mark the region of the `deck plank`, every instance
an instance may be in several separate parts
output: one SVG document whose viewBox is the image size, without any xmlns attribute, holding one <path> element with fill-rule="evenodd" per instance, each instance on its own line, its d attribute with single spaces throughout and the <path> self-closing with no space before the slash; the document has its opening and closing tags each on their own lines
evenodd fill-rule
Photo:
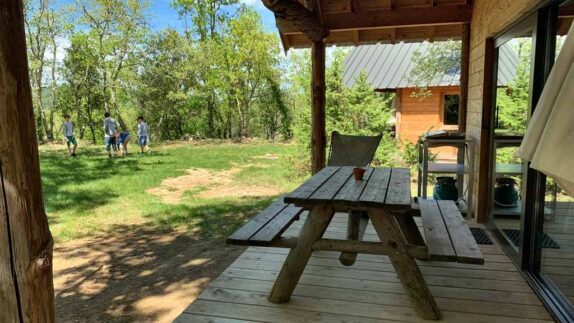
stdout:
<svg viewBox="0 0 574 323">
<path fill-rule="evenodd" d="M 250 247 L 229 267 L 183 312 L 176 322 L 240 322 L 244 321 L 289 322 L 367 322 L 393 321 L 422 322 L 415 314 L 387 256 L 359 254 L 354 266 L 346 267 L 337 262 L 340 253 L 324 251 L 314 253 L 297 286 L 289 303 L 277 305 L 267 302 L 267 295 L 277 276 L 288 250 L 277 248 Z M 496 244 L 479 246 L 485 257 L 485 265 L 419 261 L 419 266 L 440 309 L 445 322 L 551 322 L 551 317 L 517 270 Z M 346 214 L 337 214 L 326 232 L 326 236 L 339 236 L 345 233 Z M 368 239 L 377 239 L 370 224 L 365 235 Z M 296 234 L 301 225 L 295 222 L 287 231 Z"/>
</svg>

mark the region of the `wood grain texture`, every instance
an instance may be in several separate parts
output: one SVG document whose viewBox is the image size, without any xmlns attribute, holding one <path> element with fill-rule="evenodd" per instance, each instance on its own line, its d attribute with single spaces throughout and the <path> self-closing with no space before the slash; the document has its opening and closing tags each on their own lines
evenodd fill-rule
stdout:
<svg viewBox="0 0 574 323">
<path fill-rule="evenodd" d="M 434 260 L 449 261 L 456 261 L 456 254 L 451 242 L 448 231 L 442 217 L 440 210 L 436 201 L 423 199 L 419 200 L 420 206 L 420 211 L 424 229 L 426 239 L 426 243 L 430 258 Z"/>
<path fill-rule="evenodd" d="M 469 229 L 456 205 L 453 201 L 437 201 L 451 241 L 456 255 L 457 262 L 463 263 L 484 264 L 484 258 L 477 243 Z"/>
<path fill-rule="evenodd" d="M 271 221 L 275 216 L 286 208 L 289 204 L 284 203 L 280 197 L 273 203 L 268 207 L 245 224 L 239 229 L 235 232 L 227 239 L 227 243 L 234 244 L 247 244 L 248 240 L 253 236 Z"/>
<path fill-rule="evenodd" d="M 368 215 L 363 211 L 351 210 L 348 215 L 347 234 L 347 240 L 354 241 L 361 241 L 365 233 L 366 228 L 368 224 Z M 339 259 L 341 263 L 346 266 L 350 266 L 354 264 L 356 260 L 357 256 L 357 252 L 342 252 Z"/>
<path fill-rule="evenodd" d="M 411 203 L 410 176 L 410 170 L 406 168 L 393 168 L 391 174 L 385 202 L 387 208 L 405 209 L 410 209 Z"/>
<path fill-rule="evenodd" d="M 353 176 L 350 177 L 341 189 L 336 195 L 333 199 L 333 204 L 336 205 L 355 206 L 364 190 L 373 172 L 374 168 L 369 167 L 366 170 L 362 181 L 356 181 Z"/>
<path fill-rule="evenodd" d="M 290 204 L 280 212 L 268 223 L 265 226 L 249 239 L 250 245 L 268 245 L 280 237 L 283 232 L 288 228 L 303 211 L 303 209 Z"/>
<path fill-rule="evenodd" d="M 440 311 L 421 273 L 415 260 L 408 250 L 406 242 L 401 236 L 399 226 L 394 216 L 381 209 L 375 208 L 368 208 L 369 217 L 379 237 L 384 244 L 386 246 L 392 250 L 388 255 L 395 270 L 406 293 L 409 297 L 414 309 L 418 316 L 424 319 L 438 320 L 441 316 Z"/>
<path fill-rule="evenodd" d="M 12 267 L 12 254 L 10 244 L 8 216 L 4 196 L 4 185 L 2 177 L 2 165 L 0 160 L 0 247 L 0 310 L 3 321 L 10 322 L 15 322 L 19 321 L 19 312 L 17 300 L 16 289 Z"/>
<path fill-rule="evenodd" d="M 52 248 L 53 242 L 44 208 L 37 143 L 28 70 L 22 1 L 1 1 L 0 6 L 0 156 L 4 185 L 5 207 L 0 213 L 4 219 L 0 236 L 1 249 L 9 248 L 6 244 L 8 237 L 12 239 L 12 269 L 15 273 L 21 320 L 25 322 L 54 322 L 54 292 L 52 278 Z M 13 313 L 13 302 L 1 302 L 0 313 Z M 3 281 L 0 286 L 9 286 L 14 284 L 13 277 L 0 276 Z M 1 298 L 14 296 L 10 295 Z"/>
<path fill-rule="evenodd" d="M 375 168 L 373 173 L 370 177 L 368 182 L 363 192 L 359 198 L 359 204 L 366 206 L 381 207 L 385 207 L 385 200 L 389 183 L 391 172 L 391 168 Z"/>
<path fill-rule="evenodd" d="M 324 205 L 313 207 L 310 212 L 299 234 L 297 244 L 289 253 L 277 278 L 268 298 L 271 303 L 284 303 L 289 301 L 292 293 L 310 257 L 313 251 L 313 244 L 320 239 L 327 228 L 334 214 L 331 207 Z"/>
<path fill-rule="evenodd" d="M 311 86 L 312 103 L 311 110 L 311 158 L 312 164 L 311 166 L 313 174 L 318 172 L 325 167 L 326 161 L 326 128 L 325 121 L 326 93 L 325 72 L 326 46 L 322 38 L 319 40 L 314 40 L 312 44 L 311 56 L 312 66 L 311 77 L 312 75 Z"/>
<path fill-rule="evenodd" d="M 351 177 L 353 177 L 353 167 L 340 167 L 339 171 L 338 171 L 326 181 L 312 194 L 310 198 L 315 202 L 324 202 L 331 203 L 333 199 Z"/>
<path fill-rule="evenodd" d="M 323 169 L 316 174 L 292 192 L 286 195 L 284 198 L 285 203 L 292 203 L 297 205 L 306 203 L 309 198 L 319 187 L 339 170 L 339 167 L 332 167 L 328 166 Z"/>
</svg>

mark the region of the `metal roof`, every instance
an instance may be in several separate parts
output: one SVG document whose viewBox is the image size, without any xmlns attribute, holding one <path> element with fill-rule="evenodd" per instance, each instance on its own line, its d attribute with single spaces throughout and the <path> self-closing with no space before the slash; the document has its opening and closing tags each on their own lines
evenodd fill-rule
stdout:
<svg viewBox="0 0 574 323">
<path fill-rule="evenodd" d="M 365 71 L 368 80 L 376 89 L 383 90 L 388 90 L 402 88 L 414 87 L 417 86 L 410 81 L 409 76 L 415 65 L 412 60 L 413 55 L 417 50 L 424 54 L 428 50 L 430 43 L 426 42 L 418 43 L 401 43 L 395 44 L 386 44 L 364 45 L 354 47 L 348 55 L 345 60 L 343 79 L 344 84 L 349 87 L 353 86 L 357 78 L 362 71 Z M 500 58 L 498 82 L 499 86 L 506 84 L 511 83 L 515 75 L 518 64 L 518 55 L 508 46 L 502 46 L 500 49 Z M 456 86 L 460 85 L 460 70 L 453 73 L 446 73 L 435 82 L 431 82 L 430 86 Z"/>
</svg>

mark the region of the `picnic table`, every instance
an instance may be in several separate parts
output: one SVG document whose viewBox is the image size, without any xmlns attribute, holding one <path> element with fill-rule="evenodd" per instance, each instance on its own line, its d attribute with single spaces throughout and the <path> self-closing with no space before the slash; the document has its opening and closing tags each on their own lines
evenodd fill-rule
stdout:
<svg viewBox="0 0 574 323">
<path fill-rule="evenodd" d="M 353 167 L 326 167 L 295 190 L 274 203 L 227 239 L 228 243 L 278 247 L 287 247 L 291 249 L 268 297 L 269 301 L 275 303 L 284 303 L 289 301 L 292 293 L 313 251 L 326 250 L 341 252 L 340 263 L 352 266 L 358 253 L 366 253 L 387 255 L 395 269 L 399 279 L 417 314 L 423 319 L 440 319 L 440 312 L 417 264 L 416 259 L 451 261 L 482 264 L 484 259 L 454 202 L 450 201 L 422 201 L 420 208 L 426 240 L 422 236 L 413 217 L 409 168 L 367 168 L 362 181 L 356 181 L 353 176 Z M 347 239 L 326 239 L 322 237 L 336 212 L 348 212 Z M 303 210 L 310 210 L 297 238 L 281 236 L 291 223 L 297 219 Z M 381 241 L 377 242 L 361 241 L 369 219 Z"/>
</svg>

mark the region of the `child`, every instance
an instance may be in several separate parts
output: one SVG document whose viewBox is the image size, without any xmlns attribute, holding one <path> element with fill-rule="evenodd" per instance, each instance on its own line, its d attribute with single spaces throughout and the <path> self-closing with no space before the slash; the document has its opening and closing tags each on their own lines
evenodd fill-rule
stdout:
<svg viewBox="0 0 574 323">
<path fill-rule="evenodd" d="M 141 150 L 142 155 L 143 154 L 146 148 L 148 139 L 148 126 L 146 122 L 145 121 L 143 116 L 139 116 L 137 119 L 138 125 L 138 139 Z"/>
<path fill-rule="evenodd" d="M 115 134 L 117 125 L 115 120 L 111 117 L 109 112 L 105 112 L 103 125 L 105 137 L 105 141 L 106 149 L 108 153 L 108 157 L 112 158 L 112 151 L 114 152 L 114 156 L 116 155 L 116 151 L 115 147 L 116 143 L 116 138 Z"/>
<path fill-rule="evenodd" d="M 76 157 L 76 153 L 77 143 L 75 136 L 73 123 L 70 120 L 70 115 L 66 113 L 64 116 L 65 121 L 62 126 L 63 130 L 63 134 L 64 134 L 67 145 L 69 155 L 72 157 Z"/>
<path fill-rule="evenodd" d="M 124 156 L 128 154 L 128 145 L 130 141 L 131 138 L 128 131 L 123 131 L 119 133 L 119 139 L 118 141 L 122 149 L 122 155 Z"/>
</svg>

